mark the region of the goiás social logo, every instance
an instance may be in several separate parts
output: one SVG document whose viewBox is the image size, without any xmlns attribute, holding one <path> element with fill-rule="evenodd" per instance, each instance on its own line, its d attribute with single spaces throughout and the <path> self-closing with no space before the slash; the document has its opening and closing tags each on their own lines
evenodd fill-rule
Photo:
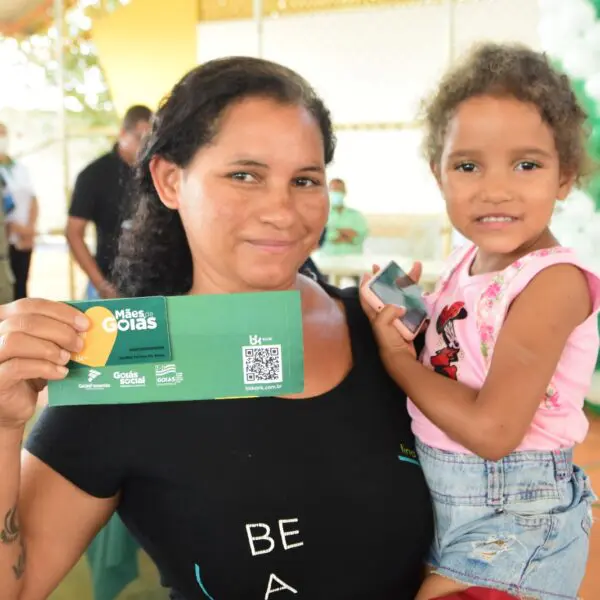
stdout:
<svg viewBox="0 0 600 600">
<path fill-rule="evenodd" d="M 113 378 L 119 381 L 120 387 L 144 387 L 146 384 L 146 379 L 144 375 L 140 375 L 137 371 L 129 370 L 131 371 L 117 371 L 113 373 Z"/>
</svg>

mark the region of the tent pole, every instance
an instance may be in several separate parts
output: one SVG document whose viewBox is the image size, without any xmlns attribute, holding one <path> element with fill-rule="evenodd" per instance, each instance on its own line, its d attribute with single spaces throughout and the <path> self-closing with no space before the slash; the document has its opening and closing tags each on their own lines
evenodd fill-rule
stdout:
<svg viewBox="0 0 600 600">
<path fill-rule="evenodd" d="M 65 103 L 65 58 L 64 54 L 65 40 L 65 7 L 64 0 L 54 0 L 54 17 L 56 33 L 56 42 L 55 52 L 58 69 L 59 105 L 58 110 L 59 132 L 59 140 L 62 159 L 63 194 L 64 194 L 65 211 L 68 215 L 69 201 L 69 170 L 68 147 L 68 132 Z M 69 299 L 75 299 L 75 273 L 73 260 L 69 251 L 68 262 Z"/>
<path fill-rule="evenodd" d="M 257 55 L 258 58 L 263 58 L 263 11 L 264 9 L 263 4 L 263 0 L 253 0 L 253 13 L 255 25 L 256 33 Z"/>
</svg>

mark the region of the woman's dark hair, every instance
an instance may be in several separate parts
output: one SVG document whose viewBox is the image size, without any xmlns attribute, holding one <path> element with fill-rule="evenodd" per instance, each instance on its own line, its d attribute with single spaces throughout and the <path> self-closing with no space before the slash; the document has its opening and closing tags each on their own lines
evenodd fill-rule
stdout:
<svg viewBox="0 0 600 600">
<path fill-rule="evenodd" d="M 585 124 L 587 116 L 577 99 L 567 76 L 554 68 L 545 54 L 514 44 L 486 43 L 477 47 L 443 77 L 436 92 L 424 106 L 425 135 L 424 144 L 424 154 L 431 163 L 436 164 L 440 162 L 448 125 L 459 105 L 470 98 L 483 95 L 506 96 L 537 106 L 542 118 L 553 130 L 561 168 L 565 172 L 580 178 L 586 174 L 590 167 L 589 160 L 586 150 L 587 128 Z"/>
<path fill-rule="evenodd" d="M 329 111 L 310 85 L 294 71 L 275 63 L 251 57 L 232 57 L 208 62 L 190 71 L 173 89 L 168 97 L 163 101 L 152 122 L 152 127 L 138 158 L 133 186 L 130 194 L 129 227 L 123 231 L 113 272 L 113 280 L 120 294 L 125 297 L 186 294 L 191 288 L 193 273 L 191 253 L 178 211 L 166 208 L 160 200 L 153 184 L 150 172 L 150 163 L 154 157 L 159 156 L 183 168 L 190 163 L 198 150 L 210 142 L 218 132 L 218 119 L 225 109 L 234 103 L 248 97 L 270 98 L 284 104 L 303 106 L 313 115 L 322 133 L 326 165 L 332 161 L 335 148 L 335 140 Z"/>
</svg>

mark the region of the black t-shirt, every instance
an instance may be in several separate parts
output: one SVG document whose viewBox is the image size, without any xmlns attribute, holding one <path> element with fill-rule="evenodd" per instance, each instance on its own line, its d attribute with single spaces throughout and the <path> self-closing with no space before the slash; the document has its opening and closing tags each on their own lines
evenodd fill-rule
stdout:
<svg viewBox="0 0 600 600">
<path fill-rule="evenodd" d="M 118 241 L 126 208 L 129 187 L 132 176 L 132 169 L 119 155 L 115 145 L 112 151 L 102 156 L 90 164 L 78 175 L 73 192 L 69 215 L 90 221 L 94 223 L 97 231 L 97 243 L 96 260 L 103 275 L 109 279 L 118 248 Z"/>
<path fill-rule="evenodd" d="M 404 395 L 383 369 L 369 323 L 361 310 L 355 290 L 339 292 L 345 304 L 351 336 L 354 367 L 339 387 L 316 398 L 301 400 L 265 398 L 113 406 L 47 408 L 27 440 L 27 449 L 87 493 L 103 498 L 122 492 L 118 511 L 125 524 L 156 563 L 166 584 L 186 600 L 226 599 L 389 600 L 413 600 L 421 582 L 425 557 L 434 532 L 429 492 L 414 454 L 414 442 Z"/>
</svg>

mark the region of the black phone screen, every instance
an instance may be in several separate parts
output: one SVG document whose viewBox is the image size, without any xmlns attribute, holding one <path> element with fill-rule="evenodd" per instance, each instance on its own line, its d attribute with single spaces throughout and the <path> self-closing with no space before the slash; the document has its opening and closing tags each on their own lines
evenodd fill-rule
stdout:
<svg viewBox="0 0 600 600">
<path fill-rule="evenodd" d="M 393 261 L 384 270 L 379 273 L 369 285 L 374 294 L 384 303 L 404 307 L 407 311 L 401 319 L 402 323 L 413 333 L 417 332 L 422 323 L 428 316 L 427 309 L 422 297 L 424 291 Z"/>
</svg>

